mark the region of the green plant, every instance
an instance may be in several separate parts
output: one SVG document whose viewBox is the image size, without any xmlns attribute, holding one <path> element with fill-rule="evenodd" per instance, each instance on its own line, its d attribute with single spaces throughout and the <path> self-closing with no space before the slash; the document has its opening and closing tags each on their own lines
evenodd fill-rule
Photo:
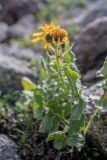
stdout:
<svg viewBox="0 0 107 160">
<path fill-rule="evenodd" d="M 35 88 L 36 89 L 32 88 L 34 86 L 33 82 L 32 84 L 25 80 L 23 80 L 23 87 L 27 90 L 30 86 L 30 90 L 34 90 L 34 95 L 33 99 L 31 103 L 32 103 L 33 110 L 35 114 L 35 117 L 40 125 L 39 126 L 39 132 L 46 133 L 48 133 L 47 142 L 50 141 L 54 141 L 54 146 L 59 149 L 63 148 L 66 146 L 71 146 L 75 147 L 79 149 L 83 146 L 84 142 L 83 132 L 85 125 L 85 117 L 84 115 L 85 101 L 82 95 L 83 86 L 81 84 L 80 79 L 80 75 L 77 67 L 75 63 L 76 58 L 75 57 L 74 53 L 71 51 L 72 47 L 70 48 L 68 44 L 67 35 L 63 29 L 55 27 L 52 23 L 50 26 L 45 26 L 43 32 L 42 32 L 35 34 L 34 32 L 34 36 L 38 36 L 37 38 L 33 40 L 33 42 L 42 39 L 42 37 L 46 36 L 46 38 L 48 36 L 43 33 L 45 29 L 47 34 L 48 31 L 48 35 L 49 39 L 45 39 L 43 43 L 48 43 L 51 49 L 46 49 L 43 54 L 42 61 L 43 71 L 42 69 L 41 78 L 39 84 L 35 86 Z M 65 39 L 64 35 L 65 37 L 66 35 L 66 40 L 65 44 L 62 45 L 63 38 Z M 56 39 L 58 33 L 58 39 L 60 39 L 59 42 Z M 52 33 L 53 37 L 51 39 L 51 35 Z M 39 36 L 42 35 L 41 37 Z"/>
<path fill-rule="evenodd" d="M 44 156 L 45 153 L 42 153 L 42 150 L 38 147 L 39 145 L 44 146 L 42 140 L 47 142 L 52 141 L 54 144 L 54 148 L 61 149 L 66 147 L 65 151 L 72 149 L 69 147 L 76 147 L 79 151 L 84 145 L 85 141 L 85 137 L 92 126 L 96 115 L 101 109 L 107 107 L 107 59 L 105 60 L 103 68 L 97 74 L 104 77 L 103 83 L 98 87 L 103 90 L 103 94 L 97 98 L 93 98 L 96 105 L 96 109 L 86 126 L 86 123 L 84 114 L 84 110 L 86 106 L 87 97 L 83 97 L 82 91 L 84 88 L 81 84 L 79 71 L 76 65 L 76 59 L 71 47 L 69 45 L 68 35 L 66 31 L 58 26 L 52 25 L 46 25 L 42 28 L 42 32 L 34 33 L 34 37 L 33 42 L 35 41 L 42 40 L 45 48 L 43 55 L 41 59 L 42 64 L 43 68 L 41 69 L 40 78 L 38 83 L 36 86 L 33 82 L 26 78 L 22 78 L 22 84 L 24 89 L 23 93 L 17 92 L 0 97 L 0 125 L 2 129 L 6 130 L 11 137 L 16 141 L 19 147 L 20 153 L 22 156 L 26 157 L 26 155 L 32 156 L 39 155 Z M 39 141 L 41 138 L 41 132 L 42 132 L 44 136 L 43 139 L 35 144 L 35 137 L 40 134 L 38 137 Z"/>
</svg>

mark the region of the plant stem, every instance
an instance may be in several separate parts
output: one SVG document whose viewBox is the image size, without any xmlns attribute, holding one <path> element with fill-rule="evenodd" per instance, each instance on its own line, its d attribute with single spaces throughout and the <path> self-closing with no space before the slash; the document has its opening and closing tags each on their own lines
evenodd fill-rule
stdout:
<svg viewBox="0 0 107 160">
<path fill-rule="evenodd" d="M 60 68 L 58 54 L 58 48 L 56 51 L 56 55 L 55 53 L 57 64 L 58 64 L 57 69 L 59 76 L 60 79 L 62 83 L 62 87 L 64 88 L 67 99 L 68 99 L 68 94 L 69 96 L 68 90 L 66 85 L 62 74 Z"/>
<path fill-rule="evenodd" d="M 87 125 L 84 131 L 84 136 L 86 136 L 86 135 L 92 126 L 94 119 L 96 115 L 99 111 L 98 107 L 94 112 Z"/>
</svg>

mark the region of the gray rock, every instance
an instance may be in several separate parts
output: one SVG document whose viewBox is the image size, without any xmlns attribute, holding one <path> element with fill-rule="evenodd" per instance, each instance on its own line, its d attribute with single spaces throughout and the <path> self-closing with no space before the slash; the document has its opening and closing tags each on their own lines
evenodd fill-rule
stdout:
<svg viewBox="0 0 107 160">
<path fill-rule="evenodd" d="M 20 48 L 20 46 L 21 45 L 17 44 L 17 40 L 16 43 L 10 44 L 12 45 L 2 44 L 0 46 L 0 54 L 8 56 L 12 56 L 21 60 L 26 60 L 24 61 L 35 59 L 39 57 L 41 53 L 40 54 L 40 50 L 35 49 L 37 48 L 30 47 L 24 48 Z"/>
<path fill-rule="evenodd" d="M 60 18 L 62 19 L 61 21 L 61 25 L 65 27 L 66 28 L 68 28 L 68 31 L 71 27 L 71 34 L 72 32 L 72 27 L 73 29 L 76 28 L 77 30 L 77 32 L 81 32 L 81 30 L 83 30 L 86 25 L 87 25 L 98 18 L 100 18 L 107 17 L 107 1 L 105 0 L 86 0 L 85 3 L 86 7 L 80 9 L 76 8 L 77 9 L 74 8 L 75 11 L 76 9 L 76 13 L 71 8 L 70 12 L 69 10 L 65 11 L 63 17 L 61 14 Z M 73 37 L 74 35 L 76 33 L 73 33 Z M 74 15 L 72 13 L 73 11 Z"/>
<path fill-rule="evenodd" d="M 107 119 L 107 113 L 106 111 L 106 115 L 102 117 L 100 121 L 96 122 L 95 122 L 93 127 L 90 131 L 88 137 L 88 138 L 93 146 L 93 147 L 97 147 L 100 152 L 107 158 L 107 123 L 105 123 L 104 119 Z"/>
<path fill-rule="evenodd" d="M 30 48 L 24 49 L 22 49 L 14 45 L 12 46 L 5 45 L 1 45 L 0 48 L 0 90 L 4 92 L 7 92 L 12 91 L 18 89 L 18 90 L 22 89 L 21 85 L 21 81 L 22 77 L 27 77 L 31 79 L 31 80 L 35 82 L 37 79 L 37 72 L 38 70 L 36 66 L 37 66 L 38 57 L 37 56 Z M 39 66 L 38 67 L 39 69 Z"/>
<path fill-rule="evenodd" d="M 0 20 L 9 23 L 7 24 L 12 24 L 18 20 L 18 19 L 27 14 L 34 14 L 38 11 L 39 7 L 39 4 L 37 0 L 20 0 L 22 1 L 14 0 L 9 0 L 9 3 L 8 0 L 1 0 L 0 2 L 2 6 L 2 10 L 0 14 Z"/>
<path fill-rule="evenodd" d="M 0 42 L 3 42 L 7 40 L 8 38 L 8 25 L 2 22 L 0 22 Z"/>
<path fill-rule="evenodd" d="M 107 159 L 107 110 L 105 109 L 101 109 L 101 111 L 99 113 L 99 119 L 98 117 L 95 121 L 94 119 L 94 123 L 92 127 L 88 133 L 87 135 L 87 139 L 88 143 L 90 143 L 93 147 L 97 148 Z M 101 89 L 99 89 L 95 86 L 97 85 L 101 85 L 99 84 L 104 82 L 103 81 L 99 82 L 100 83 L 94 85 L 86 90 L 84 94 L 85 94 L 85 95 L 90 97 L 94 95 L 94 96 L 96 95 L 97 96 L 101 96 L 103 94 L 103 90 Z M 87 119 L 89 120 L 93 113 L 94 113 L 95 109 L 95 105 L 90 98 L 90 102 L 86 108 L 85 113 Z"/>
<path fill-rule="evenodd" d="M 17 155 L 16 150 L 16 146 L 14 142 L 5 135 L 0 134 L 0 160 L 21 160 L 21 158 Z"/>
<path fill-rule="evenodd" d="M 9 27 L 8 34 L 9 38 L 21 38 L 30 37 L 33 32 L 35 28 L 34 19 L 33 15 L 29 15 L 31 14 L 27 15 L 26 15 L 21 18 L 17 23 Z"/>
<path fill-rule="evenodd" d="M 82 74 L 86 74 L 89 70 L 97 70 L 101 68 L 103 64 L 104 60 L 107 55 L 107 21 L 107 17 L 102 17 L 104 18 L 100 18 L 94 21 L 85 27 L 83 31 L 75 38 L 75 42 L 73 48 L 73 50 L 77 57 L 77 62 L 79 66 L 79 68 Z M 91 80 L 95 78 L 96 76 L 96 72 L 92 72 L 92 76 L 90 73 Z"/>
<path fill-rule="evenodd" d="M 32 71 L 32 69 L 30 67 L 30 63 L 23 60 L 18 60 L 17 58 L 10 56 L 5 56 L 0 54 L 0 90 L 2 90 L 4 92 L 10 91 L 18 89 L 19 89 L 23 88 L 21 86 L 21 80 L 23 76 L 28 77 L 34 81 L 34 83 L 36 79 L 37 81 L 37 76 L 36 72 Z"/>
<path fill-rule="evenodd" d="M 78 24 L 82 27 L 86 26 L 86 25 L 95 20 L 98 18 L 107 17 L 107 1 L 105 0 L 95 0 L 90 3 L 89 1 L 87 4 L 87 9 L 83 12 L 84 13 L 80 15 L 78 19 Z"/>
<path fill-rule="evenodd" d="M 104 81 L 102 80 L 98 82 L 90 87 L 87 88 L 84 93 L 86 97 L 87 95 L 88 97 L 92 95 L 102 96 L 101 95 L 103 94 L 103 90 L 102 89 L 97 87 L 98 86 L 102 86 L 103 83 L 104 85 Z"/>
<path fill-rule="evenodd" d="M 98 68 L 96 67 L 97 68 L 89 69 L 89 71 L 85 72 L 87 73 L 82 74 L 81 79 L 82 83 L 87 86 L 90 86 L 103 79 L 104 78 L 100 77 L 97 76 Z"/>
<path fill-rule="evenodd" d="M 91 22 L 97 19 L 98 18 L 107 17 L 107 7 L 102 7 L 104 8 L 99 7 L 101 8 L 96 8 L 91 10 L 88 12 L 87 13 L 84 17 L 82 21 L 81 20 L 80 25 L 85 26 Z"/>
</svg>

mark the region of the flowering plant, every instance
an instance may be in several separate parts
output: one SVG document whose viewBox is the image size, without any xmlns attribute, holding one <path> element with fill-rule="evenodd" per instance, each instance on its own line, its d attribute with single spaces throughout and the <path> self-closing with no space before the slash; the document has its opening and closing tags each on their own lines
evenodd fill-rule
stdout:
<svg viewBox="0 0 107 160">
<path fill-rule="evenodd" d="M 32 44 L 42 40 L 43 44 L 44 52 L 42 58 L 42 63 L 43 69 L 41 72 L 40 81 L 38 85 L 36 85 L 29 81 L 29 82 L 24 79 L 22 81 L 24 89 L 33 90 L 34 96 L 33 94 L 32 105 L 34 114 L 37 121 L 39 125 L 38 131 L 44 133 L 48 134 L 47 138 L 47 142 L 52 141 L 54 142 L 54 146 L 58 149 L 64 148 L 66 146 L 76 147 L 80 150 L 84 143 L 84 138 L 91 126 L 91 122 L 92 122 L 94 118 L 95 113 L 92 118 L 85 127 L 85 122 L 84 109 L 86 105 L 86 101 L 82 93 L 83 87 L 81 84 L 79 72 L 75 62 L 76 60 L 74 53 L 71 51 L 72 47 L 70 48 L 69 44 L 68 33 L 64 29 L 59 26 L 55 26 L 52 22 L 51 24 L 47 24 L 40 28 L 41 32 L 33 34 Z"/>
</svg>

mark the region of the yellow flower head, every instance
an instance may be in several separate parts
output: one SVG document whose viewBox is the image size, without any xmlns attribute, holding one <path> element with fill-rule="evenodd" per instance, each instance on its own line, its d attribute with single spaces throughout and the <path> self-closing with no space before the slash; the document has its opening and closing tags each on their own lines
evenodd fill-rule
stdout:
<svg viewBox="0 0 107 160">
<path fill-rule="evenodd" d="M 41 40 L 43 41 L 43 44 L 45 49 L 51 47 L 53 44 L 58 45 L 62 45 L 69 42 L 68 39 L 68 34 L 64 29 L 59 26 L 55 26 L 54 24 L 46 24 L 40 28 L 41 30 L 41 32 L 35 33 L 31 36 L 33 36 L 32 43 L 35 43 Z"/>
</svg>

